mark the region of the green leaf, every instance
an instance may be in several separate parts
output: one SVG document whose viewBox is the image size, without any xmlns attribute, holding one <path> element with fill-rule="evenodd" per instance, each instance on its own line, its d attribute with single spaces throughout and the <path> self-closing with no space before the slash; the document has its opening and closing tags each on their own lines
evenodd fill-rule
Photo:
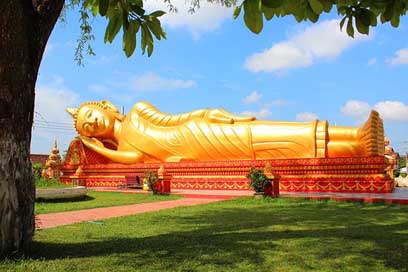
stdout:
<svg viewBox="0 0 408 272">
<path fill-rule="evenodd" d="M 242 7 L 242 5 L 241 5 L 239 6 L 238 6 L 234 9 L 233 16 L 234 19 L 238 18 L 240 14 Z"/>
<path fill-rule="evenodd" d="M 309 5 L 306 9 L 305 14 L 306 12 L 306 17 L 312 22 L 314 23 L 318 21 L 319 15 L 314 12 L 310 6 Z"/>
<path fill-rule="evenodd" d="M 395 13 L 394 13 L 391 19 L 391 25 L 396 28 L 397 27 L 399 26 L 400 20 L 400 15 Z"/>
<path fill-rule="evenodd" d="M 131 7 L 132 11 L 133 11 L 139 16 L 144 16 L 145 14 L 145 10 L 139 6 L 135 5 L 132 5 Z"/>
<path fill-rule="evenodd" d="M 260 33 L 263 27 L 263 23 L 262 10 L 261 11 L 262 4 L 261 0 L 245 0 L 244 3 L 244 21 L 247 27 L 253 32 L 257 34 Z"/>
<path fill-rule="evenodd" d="M 99 3 L 97 1 L 93 1 L 88 3 L 91 5 L 91 12 L 94 17 L 96 17 L 98 15 L 99 11 Z"/>
<path fill-rule="evenodd" d="M 154 35 L 157 38 L 155 39 L 161 40 L 162 35 L 163 31 L 160 21 L 157 18 L 153 17 L 154 18 L 150 21 L 148 21 L 146 22 L 151 31 Z"/>
<path fill-rule="evenodd" d="M 353 22 L 352 17 L 349 17 L 349 19 L 347 25 L 347 33 L 349 36 L 354 38 L 354 33 Z"/>
<path fill-rule="evenodd" d="M 306 10 L 309 5 L 308 1 L 288 0 L 287 0 L 286 5 L 286 14 L 292 14 L 295 18 L 297 22 L 300 22 L 306 19 L 307 18 L 306 13 L 307 12 Z"/>
<path fill-rule="evenodd" d="M 159 10 L 157 11 L 156 11 L 150 14 L 152 16 L 157 17 L 155 18 L 160 17 L 165 14 L 166 14 L 166 12 Z"/>
<path fill-rule="evenodd" d="M 376 26 L 377 24 L 377 15 L 373 12 L 370 10 L 370 25 L 372 26 Z"/>
<path fill-rule="evenodd" d="M 105 32 L 104 42 L 107 43 L 107 42 L 112 43 L 112 42 L 119 31 L 122 25 L 121 15 L 118 11 L 109 21 L 108 25 Z"/>
<path fill-rule="evenodd" d="M 142 52 L 144 55 L 146 48 L 147 44 L 146 35 L 145 26 L 143 23 L 141 26 L 141 46 Z"/>
<path fill-rule="evenodd" d="M 402 8 L 400 3 L 402 3 L 399 1 L 395 1 L 393 7 L 392 11 L 391 24 L 394 27 L 398 27 L 400 22 L 400 16 L 401 8 Z"/>
<path fill-rule="evenodd" d="M 146 23 L 141 25 L 142 29 L 142 51 L 144 55 L 147 46 L 148 56 L 150 57 L 153 51 L 153 39 L 150 31 Z"/>
<path fill-rule="evenodd" d="M 128 16 L 128 14 L 124 9 L 122 13 L 122 18 L 123 30 L 126 32 L 129 25 Z"/>
<path fill-rule="evenodd" d="M 371 23 L 371 12 L 367 9 L 360 9 L 360 12 L 358 17 L 361 22 L 362 23 L 367 26 L 369 26 Z"/>
<path fill-rule="evenodd" d="M 127 0 L 128 2 L 136 5 L 140 7 L 143 7 L 143 1 L 141 0 Z"/>
<path fill-rule="evenodd" d="M 275 9 L 269 8 L 265 6 L 262 6 L 262 10 L 264 15 L 266 19 L 267 20 L 271 20 L 275 14 Z"/>
<path fill-rule="evenodd" d="M 391 4 L 387 6 L 384 12 L 383 12 L 381 17 L 382 23 L 386 22 L 391 20 L 393 13 L 393 7 L 392 2 Z"/>
<path fill-rule="evenodd" d="M 140 25 L 139 21 L 135 20 L 131 20 L 128 27 L 123 36 L 123 45 L 126 56 L 129 57 L 132 55 L 136 47 L 136 34 L 138 30 Z"/>
<path fill-rule="evenodd" d="M 308 0 L 310 6 L 315 14 L 319 15 L 323 11 L 323 7 L 322 3 L 318 0 Z"/>
<path fill-rule="evenodd" d="M 283 2 L 283 0 L 262 0 L 262 5 L 268 8 L 277 8 L 281 6 L 282 6 Z"/>
<path fill-rule="evenodd" d="M 101 16 L 105 16 L 109 6 L 109 0 L 99 0 L 99 12 Z"/>
<path fill-rule="evenodd" d="M 358 32 L 362 33 L 363 34 L 368 34 L 369 32 L 369 24 L 366 25 L 364 21 L 362 20 L 361 15 L 361 14 L 358 16 L 356 16 L 356 25 Z"/>
<path fill-rule="evenodd" d="M 340 22 L 340 29 L 342 32 L 342 29 L 344 25 L 345 21 L 348 17 L 346 15 L 345 18 L 344 16 Z"/>
<path fill-rule="evenodd" d="M 333 2 L 330 0 L 323 0 L 319 1 L 321 2 L 323 6 L 323 10 L 328 13 L 329 12 L 330 12 L 333 6 Z"/>
</svg>

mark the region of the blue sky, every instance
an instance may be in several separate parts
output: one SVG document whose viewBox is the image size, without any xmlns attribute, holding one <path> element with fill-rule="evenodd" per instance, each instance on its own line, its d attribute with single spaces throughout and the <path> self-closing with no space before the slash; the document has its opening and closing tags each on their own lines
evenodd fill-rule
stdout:
<svg viewBox="0 0 408 272">
<path fill-rule="evenodd" d="M 316 118 L 329 121 L 332 125 L 359 125 L 367 118 L 370 110 L 375 109 L 379 111 L 384 120 L 386 134 L 397 151 L 408 151 L 408 98 L 407 93 L 408 73 L 408 18 L 402 18 L 400 27 L 395 29 L 388 25 L 380 25 L 367 37 L 357 36 L 354 40 L 339 31 L 337 14 L 333 13 L 322 16 L 318 24 L 302 23 L 298 25 L 292 17 L 275 19 L 266 23 L 263 31 L 258 35 L 252 34 L 244 25 L 242 17 L 232 20 L 232 10 L 204 3 L 194 15 L 187 14 L 184 0 L 174 0 L 180 11 L 176 14 L 165 15 L 163 22 L 168 38 L 155 43 L 155 49 L 152 57 L 141 55 L 139 47 L 132 58 L 127 59 L 122 51 L 120 34 L 112 44 L 103 44 L 106 21 L 100 18 L 93 20 L 95 39 L 93 45 L 96 57 L 85 57 L 85 67 L 78 66 L 74 60 L 76 41 L 79 35 L 78 15 L 76 11 L 67 12 L 67 25 L 57 25 L 50 38 L 41 66 L 36 88 L 36 111 L 32 142 L 31 153 L 49 153 L 53 142 L 57 138 L 60 150 L 65 150 L 75 135 L 71 119 L 63 108 L 70 106 L 77 106 L 85 101 L 108 99 L 127 112 L 138 100 L 148 101 L 164 112 L 177 113 L 196 109 L 221 107 L 233 113 L 255 115 L 260 119 L 299 121 L 306 121 Z M 160 1 L 150 1 L 147 9 L 166 8 Z"/>
</svg>

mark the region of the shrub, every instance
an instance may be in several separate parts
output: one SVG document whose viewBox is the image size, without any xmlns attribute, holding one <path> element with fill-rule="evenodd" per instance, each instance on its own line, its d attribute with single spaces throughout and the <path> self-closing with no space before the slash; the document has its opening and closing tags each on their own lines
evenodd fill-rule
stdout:
<svg viewBox="0 0 408 272">
<path fill-rule="evenodd" d="M 55 179 L 48 179 L 40 177 L 34 177 L 35 183 L 36 188 L 56 188 L 71 187 L 62 183 Z"/>
<path fill-rule="evenodd" d="M 257 169 L 253 167 L 251 167 L 251 169 L 247 175 L 246 177 L 250 179 L 251 180 L 250 187 L 254 189 L 255 192 L 263 192 L 265 183 L 270 182 L 262 169 Z"/>
<path fill-rule="evenodd" d="M 32 170 L 34 178 L 41 178 L 42 168 L 43 170 L 43 165 L 40 163 L 32 163 Z"/>
<path fill-rule="evenodd" d="M 400 173 L 400 175 L 401 177 L 406 178 L 407 177 L 407 173 Z"/>
</svg>

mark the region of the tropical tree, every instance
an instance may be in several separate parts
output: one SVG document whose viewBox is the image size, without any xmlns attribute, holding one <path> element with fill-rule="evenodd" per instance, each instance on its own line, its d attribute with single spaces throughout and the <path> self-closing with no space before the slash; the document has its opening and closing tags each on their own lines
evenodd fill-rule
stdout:
<svg viewBox="0 0 408 272">
<path fill-rule="evenodd" d="M 28 250 L 34 233 L 34 186 L 29 155 L 34 108 L 35 86 L 39 68 L 47 41 L 64 7 L 65 0 L 1 0 L 0 5 L 0 256 L 20 255 Z M 370 27 L 376 26 L 378 16 L 382 23 L 390 22 L 392 26 L 397 27 L 401 16 L 406 14 L 408 0 L 244 0 L 234 11 L 233 15 L 236 19 L 243 9 L 243 18 L 248 28 L 255 33 L 261 32 L 264 21 L 277 17 L 293 15 L 298 22 L 306 20 L 313 22 L 317 22 L 321 13 L 330 12 L 334 6 L 342 17 L 340 26 L 346 25 L 346 32 L 353 37 L 356 28 L 359 33 L 368 34 Z M 134 53 L 139 39 L 142 53 L 152 54 L 155 40 L 165 39 L 166 35 L 160 23 L 160 17 L 165 13 L 159 10 L 148 14 L 143 7 L 143 0 L 67 0 L 67 7 L 79 7 L 82 37 L 78 42 L 76 57 L 78 62 L 82 63 L 83 53 L 94 54 L 88 43 L 94 38 L 89 18 L 93 16 L 101 16 L 107 19 L 107 24 L 104 41 L 111 43 L 120 31 L 121 33 L 124 53 L 129 57 Z M 236 4 L 236 0 L 208 0 L 206 1 L 231 6 Z M 192 10 L 199 8 L 200 0 L 190 0 Z M 170 0 L 162 0 L 168 4 L 170 11 L 176 11 Z"/>
</svg>

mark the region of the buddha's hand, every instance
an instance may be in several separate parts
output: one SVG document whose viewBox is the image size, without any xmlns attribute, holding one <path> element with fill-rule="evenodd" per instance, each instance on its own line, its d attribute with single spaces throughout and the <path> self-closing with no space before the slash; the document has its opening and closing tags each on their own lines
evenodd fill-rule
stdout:
<svg viewBox="0 0 408 272">
<path fill-rule="evenodd" d="M 84 145 L 93 150 L 103 147 L 101 148 L 105 147 L 104 146 L 102 142 L 95 138 L 91 138 L 84 136 L 79 136 L 80 139 Z"/>
<path fill-rule="evenodd" d="M 257 118 L 255 117 L 245 117 L 234 115 L 224 110 L 220 109 L 213 109 L 208 111 L 208 120 L 214 123 L 223 123 L 232 124 L 235 122 L 248 122 L 253 121 Z"/>
</svg>

